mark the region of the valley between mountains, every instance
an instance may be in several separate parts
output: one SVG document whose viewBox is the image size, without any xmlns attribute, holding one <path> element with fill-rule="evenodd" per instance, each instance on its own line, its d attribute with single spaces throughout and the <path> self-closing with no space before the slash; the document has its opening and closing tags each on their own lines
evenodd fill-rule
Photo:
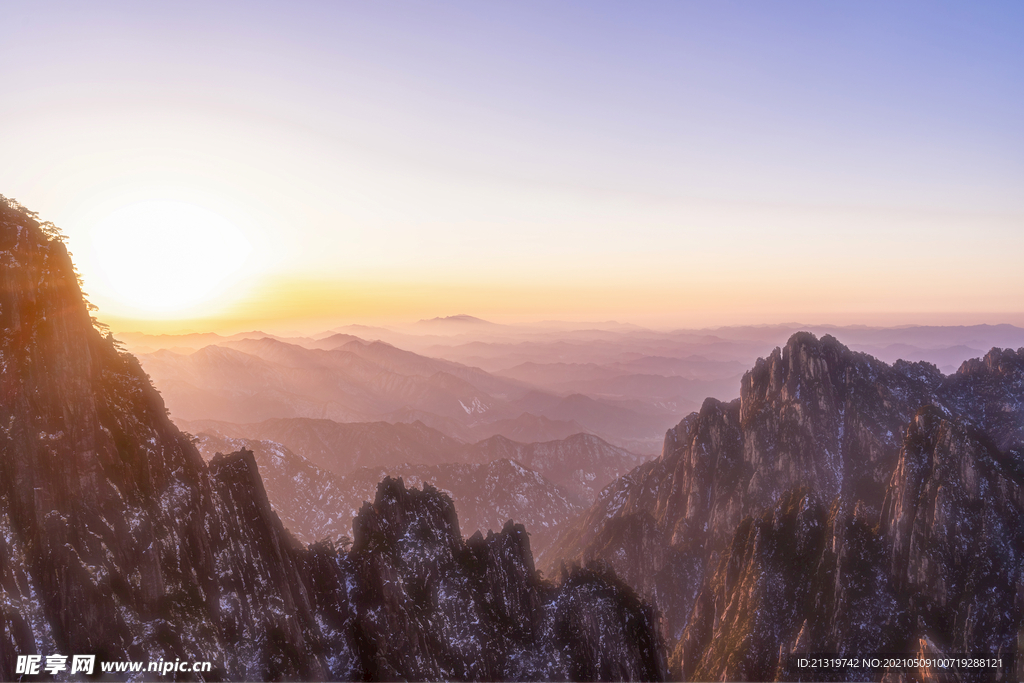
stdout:
<svg viewBox="0 0 1024 683">
<path fill-rule="evenodd" d="M 93 654 L 101 661 L 210 661 L 213 679 L 230 680 L 512 680 L 660 680 L 668 674 L 653 609 L 603 566 L 575 569 L 547 582 L 536 572 L 527 529 L 510 521 L 497 530 L 463 537 L 453 500 L 430 485 L 408 489 L 400 479 L 385 477 L 352 521 L 351 545 L 327 541 L 300 544 L 272 507 L 253 452 L 245 449 L 204 461 L 192 440 L 170 422 L 163 401 L 136 360 L 95 328 L 67 251 L 57 234 L 16 203 L 0 203 L 0 447 L 0 679 L 15 680 L 18 657 Z"/>
<path fill-rule="evenodd" d="M 899 361 L 891 365 L 849 349 L 833 337 L 798 333 L 759 361 L 742 378 L 739 398 L 726 402 L 710 399 L 666 433 L 662 455 L 631 468 L 628 453 L 586 433 L 547 443 L 521 444 L 497 435 L 475 444 L 452 445 L 423 425 L 349 424 L 292 417 L 244 426 L 203 423 L 226 436 L 201 435 L 200 448 L 207 456 L 244 447 L 256 451 L 273 502 L 277 486 L 295 486 L 285 459 L 315 460 L 329 471 L 308 481 L 331 482 L 331 493 L 280 494 L 284 515 L 302 500 L 320 501 L 292 522 L 296 529 L 330 509 L 341 533 L 380 477 L 387 473 L 417 484 L 429 482 L 452 495 L 465 533 L 499 527 L 504 518 L 523 522 L 545 575 L 556 576 L 574 566 L 606 566 L 657 610 L 660 635 L 667 647 L 670 676 L 688 680 L 794 680 L 808 677 L 795 666 L 799 653 L 910 653 L 922 658 L 954 653 L 989 653 L 1012 661 L 1021 631 L 1019 584 L 1024 580 L 1024 491 L 1024 352 L 995 349 L 946 376 L 931 363 Z M 357 467 L 361 453 L 371 452 L 363 433 L 389 434 L 371 443 L 391 445 L 375 454 L 381 467 Z M 1011 679 L 1010 668 L 997 672 L 966 672 L 959 680 Z M 879 672 L 832 671 L 839 679 L 861 680 Z M 439 443 L 457 463 L 440 464 Z M 893 670 L 895 680 L 919 675 Z M 244 440 L 243 432 L 266 440 Z M 615 466 L 630 470 L 616 478 Z"/>
<path fill-rule="evenodd" d="M 113 660 L 190 658 L 215 662 L 215 678 L 226 680 L 945 680 L 929 667 L 810 672 L 795 665 L 801 655 L 899 653 L 926 658 L 970 652 L 1005 659 L 1002 669 L 959 671 L 957 681 L 1019 680 L 1015 659 L 1024 635 L 1024 352 L 1024 331 L 1013 327 L 796 330 L 786 326 L 710 331 L 654 332 L 624 325 L 507 327 L 460 315 L 400 329 L 346 328 L 313 337 L 265 335 L 109 336 L 96 330 L 62 241 L 20 206 L 5 200 L 0 211 L 0 679 L 13 680 L 16 655 L 90 653 Z"/>
</svg>

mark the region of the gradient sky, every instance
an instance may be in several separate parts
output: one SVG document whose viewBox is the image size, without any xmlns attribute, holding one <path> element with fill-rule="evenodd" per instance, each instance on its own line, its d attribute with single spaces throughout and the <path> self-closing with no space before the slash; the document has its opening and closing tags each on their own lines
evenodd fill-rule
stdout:
<svg viewBox="0 0 1024 683">
<path fill-rule="evenodd" d="M 99 315 L 123 329 L 303 328 L 335 321 L 388 321 L 467 313 L 497 320 L 604 319 L 677 326 L 792 321 L 815 323 L 1024 322 L 1024 5 L 1018 2 L 698 3 L 567 2 L 37 3 L 7 5 L 0 34 L 0 190 L 63 227 Z M 178 203 L 223 217 L 239 234 L 236 245 L 182 230 L 181 271 L 158 265 L 170 248 L 125 239 L 123 256 L 194 278 L 226 265 L 204 299 L 171 311 L 133 301 L 105 272 L 103 227 L 109 215 L 139 202 Z"/>
</svg>

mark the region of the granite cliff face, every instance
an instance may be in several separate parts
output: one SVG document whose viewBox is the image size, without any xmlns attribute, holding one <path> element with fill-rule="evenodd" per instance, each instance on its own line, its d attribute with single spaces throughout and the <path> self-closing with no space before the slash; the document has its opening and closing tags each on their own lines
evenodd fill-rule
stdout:
<svg viewBox="0 0 1024 683">
<path fill-rule="evenodd" d="M 543 559 L 550 569 L 565 561 L 603 559 L 660 609 L 665 637 L 677 646 L 671 661 L 676 675 L 702 680 L 788 680 L 801 674 L 786 668 L 793 652 L 915 652 L 923 638 L 944 652 L 1015 652 L 1020 622 L 1021 498 L 1020 442 L 1024 434 L 1024 352 L 995 350 L 946 377 L 929 364 L 899 362 L 892 366 L 849 350 L 833 338 L 800 333 L 743 377 L 740 399 L 727 404 L 711 399 L 667 434 L 662 458 L 642 465 L 604 490 L 595 505 L 562 535 Z"/>
<path fill-rule="evenodd" d="M 658 602 L 666 617 L 666 635 L 673 640 L 680 638 L 705 573 L 728 546 L 741 520 L 769 508 L 787 491 L 806 487 L 827 501 L 841 495 L 864 501 L 867 507 L 878 511 L 899 450 L 900 430 L 942 379 L 937 369 L 920 364 L 890 367 L 863 354 L 854 354 L 829 336 L 819 341 L 808 334 L 798 334 L 781 350 L 758 362 L 742 379 L 741 398 L 727 404 L 711 399 L 667 433 L 662 458 L 645 464 L 608 487 L 588 513 L 556 543 L 545 559 L 605 558 L 621 576 Z"/>
<path fill-rule="evenodd" d="M 212 660 L 215 678 L 255 680 L 297 679 L 514 677 L 660 679 L 666 673 L 652 614 L 627 587 L 594 570 L 575 571 L 557 586 L 539 581 L 523 528 L 510 524 L 499 534 L 462 540 L 451 500 L 435 491 L 407 491 L 400 481 L 386 480 L 355 522 L 353 551 L 343 554 L 327 543 L 303 548 L 286 530 L 271 507 L 251 452 L 239 452 L 204 463 L 191 441 L 169 422 L 161 399 L 135 361 L 94 329 L 66 248 L 21 207 L 6 200 L 0 202 L 0 666 L 0 679 L 13 679 L 17 654 L 96 654 L 100 660 Z"/>
<path fill-rule="evenodd" d="M 888 561 L 895 588 L 907 597 L 916 630 L 944 635 L 943 643 L 950 651 L 1010 654 L 1016 650 L 1024 598 L 1024 454 L 1020 449 L 1001 451 L 989 436 L 935 408 L 922 409 L 911 424 L 887 497 L 879 532 L 889 545 Z"/>
<path fill-rule="evenodd" d="M 812 653 L 916 653 L 924 642 L 933 657 L 953 653 L 984 653 L 1009 660 L 1016 651 L 1021 623 L 1021 575 L 1024 540 L 1019 456 L 998 451 L 988 438 L 934 406 L 920 409 L 909 425 L 879 523 L 859 509 L 846 510 L 838 499 L 829 510 L 816 494 L 792 491 L 759 517 L 744 520 L 699 596 L 673 660 L 683 676 L 697 680 L 794 680 L 810 677 L 795 666 L 795 657 Z M 995 671 L 962 672 L 958 680 L 996 680 Z M 840 680 L 858 680 L 847 670 Z"/>
</svg>

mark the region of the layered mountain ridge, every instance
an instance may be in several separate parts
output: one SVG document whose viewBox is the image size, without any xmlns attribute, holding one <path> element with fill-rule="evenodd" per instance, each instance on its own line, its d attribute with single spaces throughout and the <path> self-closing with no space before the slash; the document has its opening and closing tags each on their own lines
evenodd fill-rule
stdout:
<svg viewBox="0 0 1024 683">
<path fill-rule="evenodd" d="M 379 482 L 387 477 L 400 478 L 410 487 L 428 483 L 451 497 L 458 511 L 462 536 L 468 536 L 477 531 L 500 530 L 509 518 L 521 523 L 529 530 L 532 550 L 539 552 L 549 544 L 560 527 L 578 514 L 583 508 L 569 491 L 551 482 L 538 472 L 506 458 L 496 459 L 483 463 L 406 464 L 360 468 L 341 475 L 322 469 L 278 443 L 199 434 L 196 445 L 208 461 L 219 453 L 252 450 L 271 504 L 289 530 L 304 543 L 350 536 L 353 521 L 365 501 L 373 500 Z"/>
<path fill-rule="evenodd" d="M 649 405 L 623 405 L 614 400 L 600 400 L 576 393 L 560 396 L 459 363 L 419 355 L 377 340 L 372 342 L 344 337 L 294 343 L 271 337 L 223 339 L 188 353 L 163 349 L 140 354 L 138 358 L 159 387 L 176 420 L 248 423 L 295 418 L 327 419 L 340 423 L 422 423 L 450 437 L 470 443 L 498 435 L 529 442 L 559 439 L 586 430 L 616 443 L 648 445 L 672 423 L 671 412 Z"/>
<path fill-rule="evenodd" d="M 353 551 L 344 554 L 327 542 L 304 548 L 288 533 L 271 507 L 252 453 L 244 450 L 204 463 L 191 441 L 171 424 L 161 399 L 136 361 L 94 329 L 66 248 L 22 207 L 0 200 L 0 614 L 0 679 L 15 679 L 15 657 L 28 654 L 96 654 L 100 660 L 211 660 L 217 677 L 241 680 L 303 679 L 662 679 L 666 669 L 652 614 L 625 585 L 595 568 L 573 572 L 556 586 L 538 579 L 524 528 L 510 523 L 499 532 L 462 539 L 451 500 L 430 487 L 409 491 L 400 480 L 386 479 L 355 519 Z"/>
<path fill-rule="evenodd" d="M 502 459 L 514 460 L 526 467 L 537 471 L 570 493 L 574 505 L 590 505 L 604 486 L 642 462 L 644 458 L 588 433 L 575 433 L 560 439 L 529 443 L 524 443 L 499 435 L 471 444 L 459 442 L 421 423 L 340 423 L 325 419 L 299 418 L 276 418 L 253 424 L 241 424 L 211 421 L 176 421 L 181 427 L 193 433 L 225 438 L 276 442 L 320 468 L 343 477 L 363 467 L 398 472 L 406 466 L 440 467 L 457 463 L 483 464 Z"/>
</svg>

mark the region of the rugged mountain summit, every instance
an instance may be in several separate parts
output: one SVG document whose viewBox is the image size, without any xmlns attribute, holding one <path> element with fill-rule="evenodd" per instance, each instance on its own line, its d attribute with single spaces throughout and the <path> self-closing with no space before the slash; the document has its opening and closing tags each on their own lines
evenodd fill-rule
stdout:
<svg viewBox="0 0 1024 683">
<path fill-rule="evenodd" d="M 400 480 L 387 479 L 379 485 L 376 500 L 359 514 L 354 527 L 355 543 L 346 561 L 350 561 L 357 588 L 348 594 L 366 607 L 356 625 L 360 641 L 367 644 L 360 672 L 373 678 L 513 680 L 646 680 L 663 676 L 653 612 L 642 606 L 629 588 L 594 569 L 575 571 L 556 590 L 537 580 L 524 527 L 508 523 L 500 533 L 478 534 L 463 543 L 451 501 L 428 486 L 422 491 L 405 489 Z"/>
<path fill-rule="evenodd" d="M 841 494 L 860 499 L 877 513 L 899 452 L 899 431 L 942 379 L 934 367 L 916 364 L 895 368 L 847 349 L 832 338 L 798 334 L 782 349 L 759 361 L 742 379 L 741 398 L 727 404 L 711 399 L 667 433 L 662 458 L 645 464 L 608 487 L 588 513 L 562 536 L 546 557 L 554 560 L 599 557 L 612 563 L 619 574 L 657 601 L 666 615 L 666 634 L 674 640 L 680 637 L 709 563 L 727 547 L 740 521 L 771 506 L 787 491 L 805 487 L 828 501 Z"/>
<path fill-rule="evenodd" d="M 667 434 L 662 458 L 642 465 L 604 490 L 595 505 L 544 555 L 549 569 L 566 560 L 604 559 L 662 611 L 667 639 L 680 643 L 673 660 L 678 674 L 704 679 L 790 679 L 784 652 L 849 652 L 907 648 L 925 637 L 947 652 L 1004 651 L 1014 648 L 1020 623 L 1018 596 L 1021 467 L 1019 442 L 1024 426 L 1024 351 L 993 351 L 947 378 L 929 364 L 899 362 L 892 366 L 849 350 L 833 338 L 800 333 L 744 375 L 739 400 L 725 404 L 711 399 Z"/>
<path fill-rule="evenodd" d="M 1019 350 L 993 348 L 984 358 L 965 361 L 956 373 L 945 381 L 937 405 L 944 406 L 951 414 L 963 416 L 968 423 L 981 430 L 994 440 L 996 447 L 1004 450 L 1024 442 L 1024 422 L 1021 418 L 1024 413 L 1024 353 Z"/>
<path fill-rule="evenodd" d="M 66 248 L 22 207 L 0 200 L 0 605 L 0 679 L 13 679 L 17 654 L 96 654 L 100 660 L 212 660 L 216 677 L 251 680 L 399 677 L 662 678 L 665 670 L 651 613 L 627 587 L 592 571 L 578 570 L 557 587 L 538 581 L 522 527 L 508 526 L 499 534 L 462 540 L 451 500 L 433 490 L 409 491 L 398 481 L 386 480 L 356 521 L 354 550 L 346 555 L 327 544 L 304 548 L 287 532 L 271 508 L 252 454 L 243 451 L 204 463 L 191 441 L 170 423 L 162 401 L 135 360 L 94 329 Z"/>
</svg>

